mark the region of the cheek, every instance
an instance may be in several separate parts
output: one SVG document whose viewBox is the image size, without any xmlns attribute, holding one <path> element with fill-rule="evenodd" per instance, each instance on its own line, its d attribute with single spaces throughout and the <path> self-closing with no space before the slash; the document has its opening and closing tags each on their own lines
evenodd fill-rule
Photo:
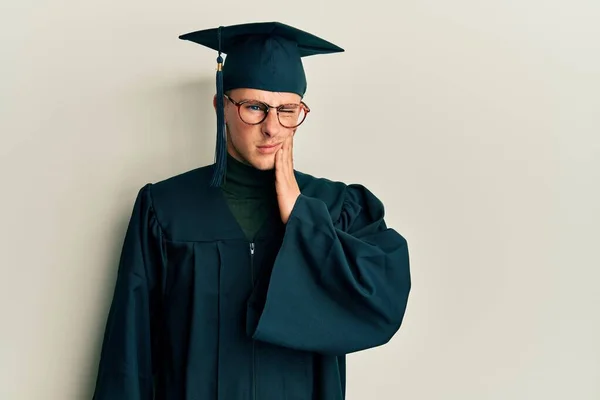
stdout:
<svg viewBox="0 0 600 400">
<path fill-rule="evenodd" d="M 249 126 L 240 121 L 235 121 L 228 123 L 230 136 L 233 143 L 238 147 L 245 147 L 253 141 L 254 135 L 254 131 L 257 127 Z"/>
<path fill-rule="evenodd" d="M 286 135 L 285 133 L 286 138 L 292 136 L 294 136 L 296 132 L 296 129 L 286 129 Z"/>
<path fill-rule="evenodd" d="M 229 134 L 234 142 L 237 142 L 241 132 L 241 127 L 238 120 L 237 115 L 233 110 L 229 109 L 225 114 L 225 120 Z"/>
</svg>

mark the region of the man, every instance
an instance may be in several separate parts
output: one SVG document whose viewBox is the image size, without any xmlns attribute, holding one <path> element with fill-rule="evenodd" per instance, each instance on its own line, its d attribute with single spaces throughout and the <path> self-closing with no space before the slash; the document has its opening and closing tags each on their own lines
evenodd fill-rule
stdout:
<svg viewBox="0 0 600 400">
<path fill-rule="evenodd" d="M 138 193 L 123 247 L 114 296 L 107 323 L 94 398 L 98 400 L 209 400 L 341 400 L 345 398 L 345 354 L 383 345 L 395 334 L 402 322 L 411 285 L 407 244 L 402 236 L 385 225 L 383 205 L 367 188 L 318 178 L 293 170 L 293 136 L 311 109 L 302 101 L 307 85 L 300 57 L 342 51 L 339 47 L 300 30 L 278 23 L 255 23 L 198 31 L 180 37 L 218 50 L 217 94 L 214 100 L 219 125 L 215 164 L 198 168 L 154 184 L 146 184 Z M 223 68 L 221 52 L 228 54 Z"/>
</svg>

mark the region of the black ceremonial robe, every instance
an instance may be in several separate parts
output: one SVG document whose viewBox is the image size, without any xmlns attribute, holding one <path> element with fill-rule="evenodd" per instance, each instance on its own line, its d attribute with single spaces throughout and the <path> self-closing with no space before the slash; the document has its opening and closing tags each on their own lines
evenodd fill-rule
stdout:
<svg viewBox="0 0 600 400">
<path fill-rule="evenodd" d="M 210 188 L 211 166 L 196 169 L 141 188 L 137 197 L 122 249 L 115 290 L 104 335 L 94 400 L 341 400 L 345 398 L 345 354 L 386 344 L 399 328 L 403 319 L 411 286 L 407 243 L 403 237 L 384 223 L 384 205 L 363 186 L 338 183 L 295 172 L 301 191 L 287 224 L 282 224 L 276 212 L 269 218 L 252 241 L 248 240 L 228 207 L 221 189 Z"/>
</svg>

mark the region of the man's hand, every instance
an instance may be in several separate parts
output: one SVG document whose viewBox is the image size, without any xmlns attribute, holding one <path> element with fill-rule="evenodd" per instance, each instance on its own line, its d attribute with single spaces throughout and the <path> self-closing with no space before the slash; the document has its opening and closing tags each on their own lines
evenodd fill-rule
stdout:
<svg viewBox="0 0 600 400">
<path fill-rule="evenodd" d="M 300 190 L 294 174 L 293 163 L 293 134 L 284 141 L 281 149 L 279 149 L 275 156 L 276 182 L 276 187 L 277 197 L 281 219 L 285 225 L 288 220 L 296 201 L 300 194 Z"/>
</svg>

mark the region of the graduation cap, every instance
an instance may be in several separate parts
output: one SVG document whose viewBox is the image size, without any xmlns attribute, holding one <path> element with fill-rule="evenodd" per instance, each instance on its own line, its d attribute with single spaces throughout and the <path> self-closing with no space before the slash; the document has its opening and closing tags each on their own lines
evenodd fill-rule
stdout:
<svg viewBox="0 0 600 400">
<path fill-rule="evenodd" d="M 194 42 L 212 49 L 218 51 L 216 80 L 217 96 L 217 140 L 215 156 L 215 166 L 211 186 L 221 186 L 225 175 L 227 155 L 226 135 L 224 120 L 224 93 L 235 88 L 249 88 L 277 92 L 289 92 L 304 96 L 307 86 L 306 78 L 301 58 L 313 55 L 343 52 L 343 49 L 312 34 L 278 22 L 259 22 L 253 23 L 225 26 L 192 32 L 179 36 L 180 39 Z M 223 62 L 222 53 L 226 54 L 226 63 Z"/>
</svg>

